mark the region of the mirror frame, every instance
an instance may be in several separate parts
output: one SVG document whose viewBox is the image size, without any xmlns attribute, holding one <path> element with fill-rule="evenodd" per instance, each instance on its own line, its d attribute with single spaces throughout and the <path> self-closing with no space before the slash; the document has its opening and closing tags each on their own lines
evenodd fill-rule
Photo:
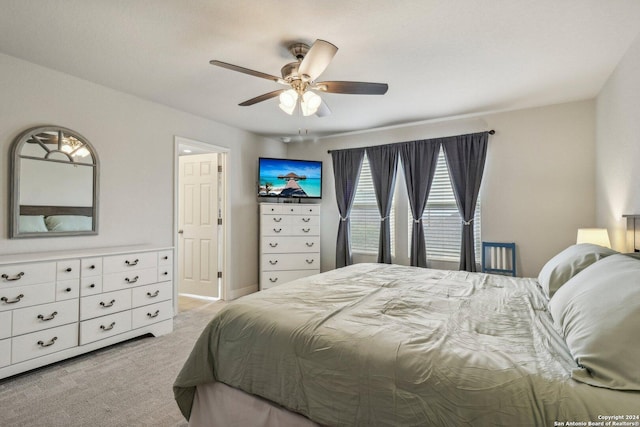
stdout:
<svg viewBox="0 0 640 427">
<path fill-rule="evenodd" d="M 98 235 L 98 222 L 99 160 L 95 149 L 88 140 L 78 133 L 70 129 L 58 126 L 47 125 L 29 128 L 21 133 L 12 143 L 10 156 L 11 164 L 9 169 L 10 177 L 10 188 L 9 237 L 13 239 L 20 238 L 57 237 Z M 70 136 L 82 142 L 90 152 L 93 159 L 93 164 L 82 163 L 83 167 L 89 167 L 93 169 L 92 230 L 80 231 L 40 232 L 19 232 L 20 204 L 20 176 L 22 155 L 21 150 L 32 135 L 44 132 L 56 132 L 60 135 Z M 67 155 L 70 164 L 74 164 L 72 156 Z M 58 160 L 48 160 L 58 162 Z"/>
</svg>

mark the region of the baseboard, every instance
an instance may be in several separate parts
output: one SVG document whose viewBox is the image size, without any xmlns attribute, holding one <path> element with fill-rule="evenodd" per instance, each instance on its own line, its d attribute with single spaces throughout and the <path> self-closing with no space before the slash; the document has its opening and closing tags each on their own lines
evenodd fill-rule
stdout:
<svg viewBox="0 0 640 427">
<path fill-rule="evenodd" d="M 241 297 L 258 291 L 258 285 L 252 285 L 237 289 L 230 289 L 227 296 L 226 300 L 233 300 Z"/>
</svg>

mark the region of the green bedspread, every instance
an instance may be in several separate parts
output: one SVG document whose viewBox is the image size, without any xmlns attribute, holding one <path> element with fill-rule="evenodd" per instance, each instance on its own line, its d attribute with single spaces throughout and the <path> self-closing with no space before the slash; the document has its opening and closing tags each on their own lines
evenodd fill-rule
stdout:
<svg viewBox="0 0 640 427">
<path fill-rule="evenodd" d="M 630 414 L 639 412 L 640 394 L 600 389 L 570 379 L 570 371 L 577 367 L 562 339 L 553 327 L 546 299 L 535 280 L 473 273 L 435 270 L 380 264 L 359 264 L 302 279 L 242 298 L 229 304 L 219 312 L 202 333 L 174 385 L 176 400 L 185 417 L 189 418 L 196 385 L 217 381 L 267 399 L 326 426 L 372 426 L 553 425 L 554 421 L 598 421 L 598 415 Z"/>
</svg>

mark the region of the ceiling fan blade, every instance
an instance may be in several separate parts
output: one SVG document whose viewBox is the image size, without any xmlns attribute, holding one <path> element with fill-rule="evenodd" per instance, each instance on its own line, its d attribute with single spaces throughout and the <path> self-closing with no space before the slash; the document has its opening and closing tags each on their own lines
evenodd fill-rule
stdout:
<svg viewBox="0 0 640 427">
<path fill-rule="evenodd" d="M 211 60 L 210 64 L 225 68 L 231 70 L 239 72 L 253 76 L 262 78 L 280 83 L 287 84 L 284 80 L 279 77 L 253 70 L 239 66 L 231 64 L 216 60 Z"/>
<path fill-rule="evenodd" d="M 313 81 L 325 70 L 335 55 L 338 49 L 336 46 L 326 41 L 318 39 L 313 44 L 300 64 L 298 71 L 298 73 L 305 81 Z"/>
<path fill-rule="evenodd" d="M 243 102 L 238 105 L 240 106 L 248 106 L 253 105 L 260 102 L 276 97 L 286 90 L 285 89 L 282 89 L 278 90 L 263 94 Z"/>
<path fill-rule="evenodd" d="M 325 103 L 323 99 L 315 114 L 319 117 L 323 117 L 327 116 L 331 114 L 331 111 L 326 103 Z"/>
<path fill-rule="evenodd" d="M 384 83 L 356 82 L 345 81 L 328 81 L 317 83 L 314 89 L 329 93 L 349 94 L 372 95 L 382 95 L 386 93 L 388 89 L 388 85 Z"/>
</svg>

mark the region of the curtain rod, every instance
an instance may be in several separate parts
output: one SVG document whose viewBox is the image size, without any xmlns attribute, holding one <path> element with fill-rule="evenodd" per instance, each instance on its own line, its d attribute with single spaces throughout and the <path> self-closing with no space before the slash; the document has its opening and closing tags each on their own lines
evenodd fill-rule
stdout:
<svg viewBox="0 0 640 427">
<path fill-rule="evenodd" d="M 495 134 L 495 130 L 493 129 L 491 130 L 489 130 L 488 133 L 489 135 L 493 135 Z M 333 151 L 335 150 L 327 150 L 327 154 L 328 152 L 329 154 Z M 438 138 L 433 138 L 436 139 Z"/>
</svg>

